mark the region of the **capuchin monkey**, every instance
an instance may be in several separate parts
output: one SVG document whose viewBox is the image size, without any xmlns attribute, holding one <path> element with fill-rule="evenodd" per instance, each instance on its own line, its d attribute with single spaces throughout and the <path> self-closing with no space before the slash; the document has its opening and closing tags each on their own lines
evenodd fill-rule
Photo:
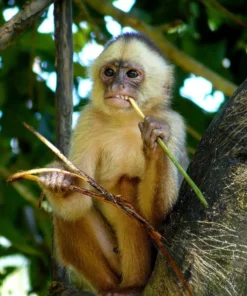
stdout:
<svg viewBox="0 0 247 296">
<path fill-rule="evenodd" d="M 72 137 L 69 158 L 74 164 L 107 190 L 132 204 L 137 212 L 145 218 L 153 227 L 158 228 L 176 201 L 180 182 L 178 172 L 174 165 L 157 144 L 157 136 L 163 140 L 172 154 L 182 163 L 186 163 L 187 158 L 185 148 L 185 128 L 183 120 L 179 114 L 172 110 L 170 93 L 173 82 L 173 68 L 167 61 L 160 50 L 145 36 L 139 33 L 125 33 L 109 41 L 100 55 L 93 63 L 90 69 L 93 85 L 90 104 L 82 111 Z M 136 221 L 112 205 L 68 190 L 68 186 L 72 184 L 93 190 L 86 182 L 75 180 L 69 176 L 57 173 L 50 173 L 40 176 L 40 183 L 47 195 L 54 212 L 54 230 L 55 250 L 58 261 L 80 279 L 86 280 L 99 295 L 139 295 L 147 283 L 153 267 L 151 241 L 146 229 Z M 142 123 L 128 100 L 129 97 L 133 98 L 146 116 Z M 61 168 L 60 164 L 55 162 L 52 167 Z"/>
</svg>

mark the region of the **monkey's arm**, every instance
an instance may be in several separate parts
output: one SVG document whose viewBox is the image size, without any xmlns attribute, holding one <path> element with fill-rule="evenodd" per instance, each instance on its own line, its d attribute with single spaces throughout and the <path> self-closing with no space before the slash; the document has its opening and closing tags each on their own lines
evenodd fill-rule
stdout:
<svg viewBox="0 0 247 296">
<path fill-rule="evenodd" d="M 156 141 L 157 137 L 161 137 L 168 147 L 169 151 L 179 160 L 186 156 L 185 143 L 185 129 L 183 121 L 179 115 L 173 111 L 169 111 L 164 115 L 163 119 L 158 119 L 150 117 L 146 117 L 143 124 L 139 125 L 142 134 L 144 151 L 146 162 L 146 168 L 139 187 L 139 204 L 141 213 L 156 227 L 158 226 L 165 216 L 170 210 L 177 198 L 179 186 L 179 174 L 176 168 L 169 158 L 163 152 Z"/>
<path fill-rule="evenodd" d="M 49 173 L 41 176 L 40 185 L 44 189 L 50 203 L 54 211 L 54 213 L 65 220 L 71 221 L 83 217 L 86 213 L 93 205 L 92 198 L 88 196 L 73 192 L 69 192 L 68 188 L 71 184 L 88 189 L 92 189 L 87 182 L 82 181 L 60 173 Z M 88 127 L 87 117 L 88 111 L 81 116 L 73 134 L 69 155 L 69 159 L 80 169 L 90 176 L 91 178 L 95 178 L 95 175 L 97 163 L 97 147 L 94 146 L 90 147 L 92 141 L 90 135 L 90 131 Z M 57 161 L 50 164 L 49 167 L 66 169 L 62 163 Z"/>
<path fill-rule="evenodd" d="M 93 205 L 92 197 L 73 192 L 69 192 L 68 188 L 71 184 L 91 190 L 93 188 L 86 182 L 72 178 L 70 176 L 58 173 L 49 173 L 41 176 L 40 185 L 44 189 L 50 203 L 56 215 L 68 221 L 72 221 L 82 217 L 90 210 Z M 90 105 L 84 109 L 80 116 L 72 137 L 70 149 L 68 157 L 72 163 L 92 178 L 95 180 L 96 168 L 99 157 L 98 147 L 95 144 L 94 137 L 92 134 L 92 126 L 97 120 L 91 110 Z M 55 161 L 48 166 L 50 167 L 66 169 L 62 163 Z"/>
</svg>

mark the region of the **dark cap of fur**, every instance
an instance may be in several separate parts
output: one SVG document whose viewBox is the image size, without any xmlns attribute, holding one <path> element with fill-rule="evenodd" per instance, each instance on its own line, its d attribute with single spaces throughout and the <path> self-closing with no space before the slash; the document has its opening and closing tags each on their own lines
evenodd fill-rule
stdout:
<svg viewBox="0 0 247 296">
<path fill-rule="evenodd" d="M 143 34 L 139 32 L 126 32 L 128 33 L 124 33 L 113 38 L 106 43 L 105 48 L 106 49 L 112 44 L 119 40 L 123 39 L 126 42 L 128 42 L 132 40 L 137 40 L 145 44 L 150 50 L 155 52 L 161 57 L 165 59 L 165 57 L 161 50 L 159 48 L 150 38 Z"/>
</svg>

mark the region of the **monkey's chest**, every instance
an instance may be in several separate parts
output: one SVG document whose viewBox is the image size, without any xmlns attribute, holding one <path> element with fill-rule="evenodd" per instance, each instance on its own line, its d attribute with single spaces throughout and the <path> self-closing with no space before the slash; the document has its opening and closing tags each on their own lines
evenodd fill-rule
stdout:
<svg viewBox="0 0 247 296">
<path fill-rule="evenodd" d="M 144 170 L 145 161 L 143 152 L 142 147 L 142 142 L 139 136 L 133 135 L 128 135 L 128 137 L 116 137 L 115 141 L 107 143 L 107 142 L 103 144 L 101 151 L 101 155 L 99 163 L 97 170 L 97 179 L 100 184 L 108 190 L 115 188 L 119 181 L 124 175 L 130 178 L 134 178 L 136 177 L 141 178 Z"/>
</svg>

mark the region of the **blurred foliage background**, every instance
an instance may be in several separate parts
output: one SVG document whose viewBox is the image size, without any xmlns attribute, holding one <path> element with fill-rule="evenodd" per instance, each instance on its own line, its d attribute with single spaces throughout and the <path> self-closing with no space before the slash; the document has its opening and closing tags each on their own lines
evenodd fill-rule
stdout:
<svg viewBox="0 0 247 296">
<path fill-rule="evenodd" d="M 224 79 L 223 84 L 234 87 L 242 83 L 246 77 L 247 59 L 247 6 L 246 0 L 142 0 L 130 1 L 129 12 L 123 13 L 116 6 L 121 2 L 128 6 L 129 1 L 114 1 L 74 0 L 73 5 L 74 59 L 74 119 L 78 115 L 78 111 L 87 103 L 89 83 L 86 70 L 91 58 L 95 57 L 102 49 L 100 45 L 122 30 L 139 29 L 150 35 L 155 34 L 160 37 L 160 43 L 168 42 L 185 54 L 185 66 L 176 65 L 179 57 L 174 58 L 171 50 L 168 58 L 175 64 L 176 80 L 174 88 L 174 108 L 183 115 L 188 125 L 188 150 L 192 156 L 203 133 L 219 108 L 215 102 L 220 97 L 220 102 L 228 99 L 229 92 L 222 93 L 207 81 L 201 84 L 202 78 L 198 79 L 194 74 L 189 56 Z M 45 295 L 50 279 L 50 260 L 52 236 L 51 218 L 45 201 L 41 210 L 37 207 L 40 191 L 37 185 L 27 181 L 23 181 L 10 185 L 6 185 L 6 177 L 19 170 L 25 170 L 46 165 L 53 159 L 52 153 L 29 132 L 22 125 L 23 120 L 30 124 L 48 139 L 54 142 L 55 120 L 55 49 L 52 23 L 47 21 L 52 19 L 52 8 L 48 8 L 29 28 L 5 50 L 0 51 L 0 254 L 0 286 L 4 283 L 7 277 L 15 272 L 22 264 L 17 264 L 20 254 L 28 271 L 27 292 L 17 295 Z M 11 14 L 17 13 L 26 2 L 21 0 L 0 0 L 0 25 L 4 25 Z M 201 107 L 215 103 L 213 110 Z M 201 71 L 195 73 L 204 77 L 204 67 Z M 189 91 L 182 91 L 189 82 Z M 114 23 L 114 19 L 120 23 Z"/>
</svg>

